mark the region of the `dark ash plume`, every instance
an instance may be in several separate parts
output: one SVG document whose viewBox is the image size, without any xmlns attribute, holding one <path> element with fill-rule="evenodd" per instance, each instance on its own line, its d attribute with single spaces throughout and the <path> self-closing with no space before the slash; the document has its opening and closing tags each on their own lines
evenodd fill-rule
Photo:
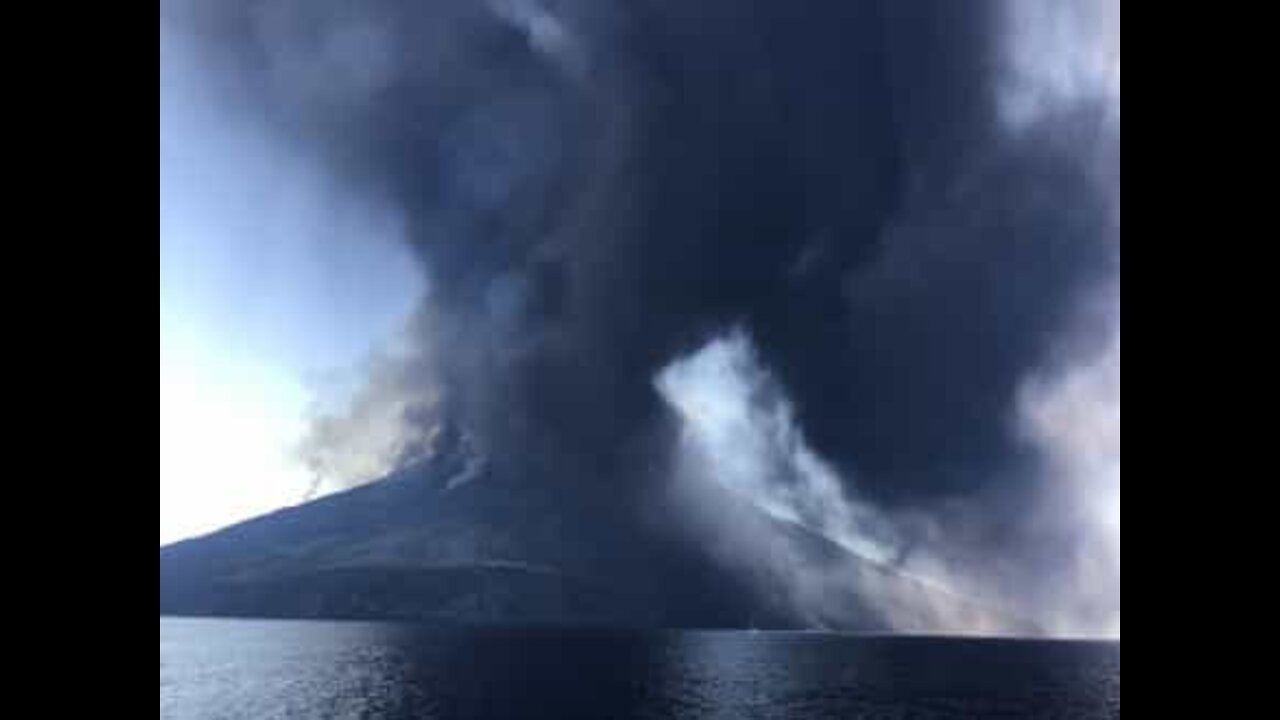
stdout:
<svg viewBox="0 0 1280 720">
<path fill-rule="evenodd" d="M 990 0 L 697 0 L 564 0 L 170 1 L 161 5 L 161 22 L 188 28 L 275 130 L 310 149 L 349 184 L 402 209 L 431 288 L 420 332 L 424 371 L 419 389 L 403 373 L 372 373 L 367 397 L 396 404 L 426 388 L 439 389 L 440 412 L 467 429 L 497 469 L 563 481 L 572 491 L 630 502 L 653 487 L 654 456 L 676 419 L 654 386 L 655 376 L 734 326 L 745 330 L 814 453 L 867 504 L 905 515 L 957 498 L 985 496 L 982 547 L 1022 537 L 1016 519 L 1035 499 L 1041 449 L 1019 432 L 1016 413 L 1028 379 L 1039 374 L 1091 291 L 1119 276 L 1117 209 L 1120 155 L 1118 120 L 1106 99 L 1082 94 L 1026 95 L 1030 71 L 1010 88 L 1007 3 Z M 419 429 L 423 443 L 439 425 L 434 411 Z M 1041 3 L 1051 12 L 1095 0 Z"/>
</svg>

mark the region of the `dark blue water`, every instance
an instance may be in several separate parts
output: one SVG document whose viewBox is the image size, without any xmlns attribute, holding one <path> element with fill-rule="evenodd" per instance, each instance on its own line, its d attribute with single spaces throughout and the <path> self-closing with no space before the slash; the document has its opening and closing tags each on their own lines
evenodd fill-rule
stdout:
<svg viewBox="0 0 1280 720">
<path fill-rule="evenodd" d="M 444 630 L 393 625 L 160 620 L 160 712 L 161 720 L 309 718 L 536 719 L 689 718 L 909 719 L 958 718 L 1119 718 L 1121 713 L 1121 650 L 1117 644 L 1005 642 L 736 633 L 645 633 L 545 630 Z"/>
</svg>

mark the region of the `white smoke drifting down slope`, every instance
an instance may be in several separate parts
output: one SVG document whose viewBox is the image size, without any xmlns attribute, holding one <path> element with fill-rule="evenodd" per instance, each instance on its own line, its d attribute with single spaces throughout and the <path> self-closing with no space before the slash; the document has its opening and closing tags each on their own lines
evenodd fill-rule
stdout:
<svg viewBox="0 0 1280 720">
<path fill-rule="evenodd" d="M 869 619 L 849 617 L 858 603 L 903 632 L 938 631 L 992 635 L 1014 632 L 1008 614 L 991 611 L 935 582 L 941 575 L 910 574 L 900 561 L 909 544 L 908 535 L 919 531 L 926 517 L 894 517 L 859 498 L 852 485 L 810 447 L 797 423 L 793 405 L 759 359 L 746 332 L 737 329 L 709 343 L 703 349 L 668 366 L 655 381 L 659 392 L 681 419 L 681 436 L 672 472 L 674 507 L 679 507 L 718 559 L 754 580 L 763 594 L 815 627 L 847 627 Z M 806 555 L 806 546 L 792 542 L 784 529 L 788 524 L 803 526 L 867 562 L 831 565 Z M 781 524 L 765 522 L 759 515 L 725 506 L 719 494 L 706 492 L 716 482 Z M 931 561 L 922 565 L 924 570 L 937 570 L 939 563 Z"/>
<path fill-rule="evenodd" d="M 1037 547 L 995 548 L 979 544 L 974 526 L 985 514 L 982 497 L 902 515 L 882 511 L 858 496 L 806 442 L 791 405 L 758 359 L 745 332 L 733 331 L 667 368 L 657 379 L 658 389 L 683 422 L 676 477 L 682 502 L 706 533 L 720 537 L 716 550 L 727 562 L 752 569 L 751 576 L 788 587 L 762 588 L 772 596 L 786 598 L 796 612 L 818 626 L 839 618 L 838 599 L 853 591 L 901 629 L 984 635 L 1014 632 L 1009 620 L 1027 620 L 1048 634 L 1059 636 L 1118 636 L 1120 549 L 1119 331 L 1115 343 L 1098 356 L 1029 382 L 1019 410 L 1020 425 L 1045 460 L 1046 488 L 1034 504 L 1033 523 L 1068 529 L 1072 554 L 1046 566 Z M 900 574 L 921 581 L 918 594 L 871 572 L 837 577 L 811 563 L 780 538 L 768 538 L 778 527 L 734 518 L 722 508 L 699 507 L 699 483 L 718 482 L 774 518 L 804 526 L 877 565 L 893 565 Z M 974 611 L 985 605 L 992 613 Z"/>
<path fill-rule="evenodd" d="M 813 529 L 859 555 L 882 563 L 891 560 L 895 543 L 891 527 L 871 508 L 847 494 L 837 472 L 810 448 L 796 422 L 793 406 L 767 371 L 761 367 L 747 334 L 739 329 L 711 342 L 699 352 L 669 366 L 656 381 L 663 398 L 678 412 L 684 423 L 683 451 L 691 456 L 685 459 L 712 472 L 718 481 L 744 496 L 773 517 Z"/>
</svg>

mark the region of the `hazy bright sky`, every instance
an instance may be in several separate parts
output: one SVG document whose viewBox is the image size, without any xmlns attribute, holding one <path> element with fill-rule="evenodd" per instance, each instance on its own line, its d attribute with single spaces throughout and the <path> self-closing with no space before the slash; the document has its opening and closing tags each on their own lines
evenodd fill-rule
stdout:
<svg viewBox="0 0 1280 720">
<path fill-rule="evenodd" d="M 313 393 L 321 376 L 355 366 L 371 347 L 393 334 L 420 294 L 417 270 L 397 241 L 396 217 L 338 188 L 278 138 L 271 138 L 210 89 L 214 84 L 169 37 L 161 26 L 160 55 L 160 544 L 204 533 L 302 499 L 310 480 L 294 456 Z"/>
</svg>

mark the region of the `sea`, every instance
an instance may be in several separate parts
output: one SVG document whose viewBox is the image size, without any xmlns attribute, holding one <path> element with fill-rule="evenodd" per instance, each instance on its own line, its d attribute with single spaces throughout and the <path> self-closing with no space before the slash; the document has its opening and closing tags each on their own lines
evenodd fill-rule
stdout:
<svg viewBox="0 0 1280 720">
<path fill-rule="evenodd" d="M 449 628 L 394 624 L 160 619 L 160 720 L 282 719 L 547 720 L 676 719 L 897 720 L 1034 718 L 1076 720 L 1121 717 L 1121 646 L 1116 642 L 1003 640 L 862 636 L 821 633 L 722 632 L 655 632 L 542 628 Z"/>
</svg>

